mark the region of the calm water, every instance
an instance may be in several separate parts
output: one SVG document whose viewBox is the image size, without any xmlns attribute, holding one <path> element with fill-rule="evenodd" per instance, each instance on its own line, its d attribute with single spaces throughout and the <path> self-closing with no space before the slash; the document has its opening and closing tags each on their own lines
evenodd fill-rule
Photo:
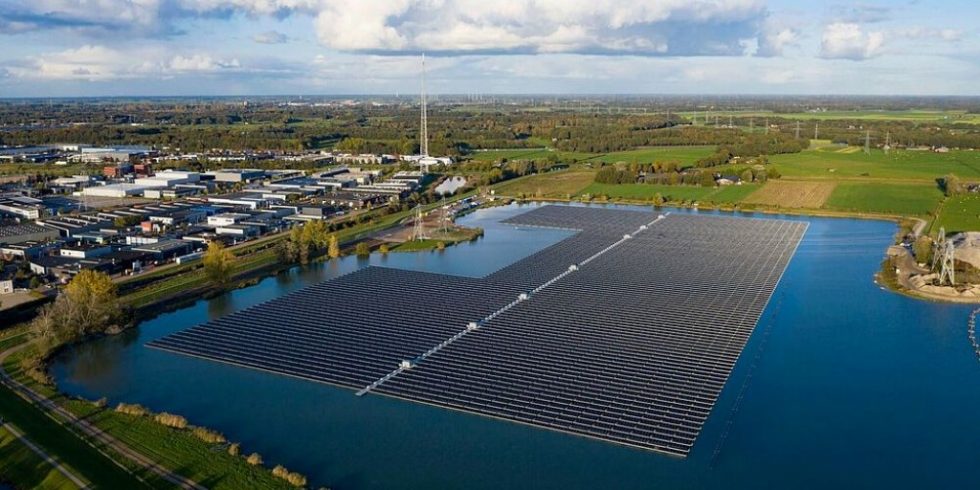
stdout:
<svg viewBox="0 0 980 490">
<path fill-rule="evenodd" d="M 466 184 L 466 178 L 459 176 L 454 176 L 448 178 L 435 188 L 435 192 L 440 195 L 447 194 L 451 194 L 455 192 Z"/>
<path fill-rule="evenodd" d="M 976 488 L 973 471 L 980 459 L 980 367 L 965 336 L 968 308 L 917 301 L 880 290 L 871 280 L 896 227 L 886 222 L 812 218 L 805 237 L 688 459 L 681 459 L 377 396 L 355 397 L 351 391 L 147 349 L 145 342 L 305 286 L 371 264 L 474 276 L 481 276 L 568 236 L 562 231 L 513 229 L 495 222 L 522 210 L 514 206 L 480 211 L 463 219 L 466 224 L 487 229 L 483 240 L 437 252 L 344 260 L 291 270 L 253 286 L 144 322 L 138 330 L 84 345 L 64 354 L 52 368 L 62 390 L 82 396 L 137 403 L 186 415 L 194 423 L 217 428 L 273 464 L 280 463 L 309 475 L 312 483 L 340 489 L 661 488 L 826 488 L 831 487 Z"/>
</svg>

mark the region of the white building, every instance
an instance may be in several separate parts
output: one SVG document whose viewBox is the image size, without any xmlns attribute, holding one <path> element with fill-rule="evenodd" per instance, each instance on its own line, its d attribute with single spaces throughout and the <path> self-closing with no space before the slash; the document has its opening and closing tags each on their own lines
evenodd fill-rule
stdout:
<svg viewBox="0 0 980 490">
<path fill-rule="evenodd" d="M 147 187 L 140 184 L 120 183 L 99 186 L 87 187 L 81 192 L 85 196 L 112 197 L 121 198 L 131 196 L 141 196 Z"/>
</svg>

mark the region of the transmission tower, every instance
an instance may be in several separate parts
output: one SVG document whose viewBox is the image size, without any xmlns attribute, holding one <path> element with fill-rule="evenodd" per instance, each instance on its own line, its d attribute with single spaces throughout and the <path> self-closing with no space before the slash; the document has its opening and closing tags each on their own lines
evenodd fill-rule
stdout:
<svg viewBox="0 0 980 490">
<path fill-rule="evenodd" d="M 754 132 L 754 118 L 750 118 L 750 132 Z"/>
<path fill-rule="evenodd" d="M 955 272 L 954 268 L 955 248 L 952 241 L 946 240 L 942 250 L 941 265 L 939 281 L 940 286 L 948 281 L 950 286 L 955 285 Z"/>
<path fill-rule="evenodd" d="M 798 139 L 800 138 L 800 132 L 801 128 L 800 125 L 800 121 L 797 121 L 796 123 L 795 138 Z"/>
<path fill-rule="evenodd" d="M 865 143 L 864 150 L 865 154 L 870 154 L 870 132 L 869 129 L 866 133 Z"/>
<path fill-rule="evenodd" d="M 421 86 L 421 105 L 420 152 L 421 156 L 426 157 L 428 156 L 427 116 L 427 106 L 425 82 L 425 56 L 423 52 L 422 57 Z"/>
<path fill-rule="evenodd" d="M 890 149 L 890 131 L 886 132 L 886 140 L 884 148 L 885 153 L 888 154 Z"/>
<path fill-rule="evenodd" d="M 931 270 L 936 270 L 938 261 L 941 254 L 944 249 L 945 245 L 945 236 L 946 236 L 944 227 L 940 227 L 939 233 L 936 240 L 933 244 L 933 252 L 931 264 Z"/>
<path fill-rule="evenodd" d="M 734 128 L 733 121 L 733 117 L 730 113 L 729 118 L 729 122 L 728 127 L 730 128 Z"/>
<path fill-rule="evenodd" d="M 423 222 L 422 208 L 420 205 L 416 207 L 412 238 L 413 241 L 420 241 L 428 238 L 425 234 Z"/>
<path fill-rule="evenodd" d="M 770 125 L 769 124 L 769 120 L 767 117 L 765 120 L 765 134 L 769 134 Z"/>
<path fill-rule="evenodd" d="M 819 138 L 819 124 L 817 123 L 815 123 L 814 132 L 814 140 L 820 139 Z"/>
</svg>

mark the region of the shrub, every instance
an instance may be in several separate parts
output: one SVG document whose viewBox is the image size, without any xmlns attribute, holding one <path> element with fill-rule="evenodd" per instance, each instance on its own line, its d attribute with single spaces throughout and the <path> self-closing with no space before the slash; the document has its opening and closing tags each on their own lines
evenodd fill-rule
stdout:
<svg viewBox="0 0 980 490">
<path fill-rule="evenodd" d="M 355 252 L 358 257 L 366 257 L 370 255 L 370 249 L 369 245 L 365 242 L 359 242 L 355 248 Z"/>
<path fill-rule="evenodd" d="M 182 416 L 163 412 L 155 416 L 154 420 L 158 423 L 165 426 L 179 429 L 183 429 L 187 427 L 187 420 Z"/>
<path fill-rule="evenodd" d="M 149 411 L 144 407 L 138 404 L 131 404 L 119 403 L 115 409 L 116 412 L 139 417 L 148 415 Z"/>
<path fill-rule="evenodd" d="M 308 479 L 303 475 L 296 472 L 291 472 L 282 465 L 278 465 L 272 470 L 272 474 L 277 477 L 285 480 L 294 486 L 301 487 L 306 485 Z"/>
<path fill-rule="evenodd" d="M 101 398 L 92 402 L 92 403 L 94 407 L 99 408 L 105 408 L 107 405 L 107 399 L 104 397 Z"/>
<path fill-rule="evenodd" d="M 382 244 L 379 248 L 379 252 L 382 254 L 387 254 L 391 251 L 390 250 L 387 244 Z"/>
<path fill-rule="evenodd" d="M 248 456 L 246 460 L 248 464 L 256 466 L 264 464 L 263 463 L 262 457 L 257 453 L 254 452 Z"/>
<path fill-rule="evenodd" d="M 238 443 L 233 443 L 228 446 L 228 453 L 233 456 L 238 456 L 240 453 L 240 444 Z"/>
<path fill-rule="evenodd" d="M 297 487 L 301 487 L 305 486 L 307 482 L 307 478 L 303 475 L 299 473 L 295 472 L 290 472 L 285 478 L 289 483 Z"/>
<path fill-rule="evenodd" d="M 441 251 L 445 250 L 446 246 L 444 242 L 440 241 L 439 241 L 436 246 L 436 249 L 440 251 Z"/>
<path fill-rule="evenodd" d="M 193 435 L 205 442 L 214 444 L 226 442 L 226 438 L 221 433 L 202 427 L 195 427 L 192 431 Z"/>
</svg>

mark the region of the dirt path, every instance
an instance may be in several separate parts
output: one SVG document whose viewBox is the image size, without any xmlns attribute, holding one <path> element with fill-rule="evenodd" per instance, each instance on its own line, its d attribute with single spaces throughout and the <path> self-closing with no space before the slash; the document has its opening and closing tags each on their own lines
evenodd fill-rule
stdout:
<svg viewBox="0 0 980 490">
<path fill-rule="evenodd" d="M 12 354 L 29 346 L 29 342 L 17 346 L 0 353 L 0 382 L 23 398 L 52 415 L 56 415 L 55 419 L 63 421 L 85 436 L 90 445 L 101 451 L 97 444 L 92 444 L 92 440 L 107 447 L 145 469 L 158 475 L 165 480 L 181 488 L 197 490 L 207 490 L 203 486 L 158 464 L 146 456 L 136 451 L 112 436 L 106 433 L 86 420 L 81 419 L 71 412 L 11 377 L 3 367 L 4 360 Z"/>
</svg>

